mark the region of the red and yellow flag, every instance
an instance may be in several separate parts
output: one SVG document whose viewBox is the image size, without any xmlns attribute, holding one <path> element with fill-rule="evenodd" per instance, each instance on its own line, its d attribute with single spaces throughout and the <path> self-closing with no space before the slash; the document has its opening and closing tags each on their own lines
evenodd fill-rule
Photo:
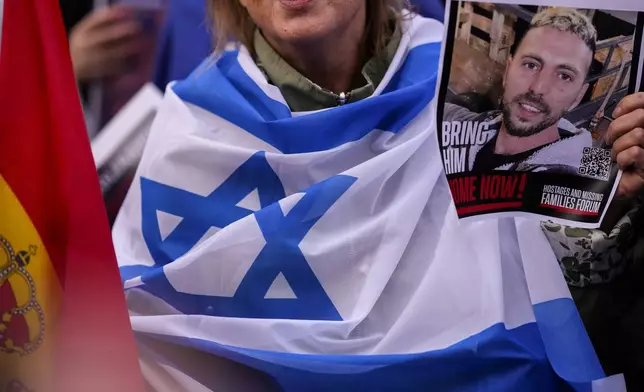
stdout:
<svg viewBox="0 0 644 392">
<path fill-rule="evenodd" d="M 138 392 L 143 390 L 138 360 L 97 177 L 91 154 L 57 0 L 2 0 L 0 6 L 0 392 L 19 390 L 39 392 Z"/>
</svg>

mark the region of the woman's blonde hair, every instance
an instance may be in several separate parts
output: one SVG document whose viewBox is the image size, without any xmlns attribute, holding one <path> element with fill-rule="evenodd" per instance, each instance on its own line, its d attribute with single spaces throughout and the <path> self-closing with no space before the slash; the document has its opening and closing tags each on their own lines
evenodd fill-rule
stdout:
<svg viewBox="0 0 644 392">
<path fill-rule="evenodd" d="M 253 36 L 256 26 L 247 11 L 241 4 L 239 0 L 208 0 L 209 15 L 214 26 L 215 44 L 215 55 L 221 53 L 230 40 L 239 42 L 253 52 Z M 392 21 L 399 22 L 402 17 L 402 10 L 408 6 L 408 0 L 364 0 L 367 4 L 367 22 L 365 38 L 370 44 L 365 48 L 373 54 L 381 53 L 385 48 L 389 39 L 393 33 L 395 26 Z"/>
</svg>

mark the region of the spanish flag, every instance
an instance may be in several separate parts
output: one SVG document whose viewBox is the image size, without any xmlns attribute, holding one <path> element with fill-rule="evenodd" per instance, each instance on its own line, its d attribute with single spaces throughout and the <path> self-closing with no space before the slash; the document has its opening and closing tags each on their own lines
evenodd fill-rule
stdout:
<svg viewBox="0 0 644 392">
<path fill-rule="evenodd" d="M 123 392 L 143 390 L 139 366 L 105 211 L 93 162 L 57 0 L 0 0 L 0 391 L 67 392 Z"/>
</svg>

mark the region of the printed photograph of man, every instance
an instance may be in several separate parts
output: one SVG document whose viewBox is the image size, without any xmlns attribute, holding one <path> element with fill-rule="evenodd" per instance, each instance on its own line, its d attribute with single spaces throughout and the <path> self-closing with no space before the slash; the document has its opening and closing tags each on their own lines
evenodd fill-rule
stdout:
<svg viewBox="0 0 644 392">
<path fill-rule="evenodd" d="M 577 174 L 584 148 L 592 146 L 593 140 L 588 130 L 577 127 L 563 116 L 577 107 L 588 90 L 587 78 L 596 48 L 597 32 L 590 19 L 578 10 L 554 7 L 545 9 L 535 14 L 526 33 L 518 41 L 514 53 L 508 56 L 500 100 L 500 109 L 477 113 L 455 103 L 445 103 L 443 121 L 474 122 L 488 122 L 487 143 L 469 146 L 466 159 L 468 171 L 483 172 L 498 170 L 553 172 Z"/>
</svg>

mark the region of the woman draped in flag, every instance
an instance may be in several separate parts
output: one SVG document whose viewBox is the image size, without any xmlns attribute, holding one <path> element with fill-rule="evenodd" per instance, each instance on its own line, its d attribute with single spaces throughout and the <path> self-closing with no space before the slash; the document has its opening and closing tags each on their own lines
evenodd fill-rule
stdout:
<svg viewBox="0 0 644 392">
<path fill-rule="evenodd" d="M 540 391 L 623 391 L 622 377 L 605 377 L 567 289 L 554 254 L 538 222 L 510 218 L 464 223 L 458 220 L 442 168 L 437 142 L 434 96 L 443 34 L 442 24 L 405 10 L 403 0 L 210 0 L 210 6 L 219 39 L 214 58 L 208 60 L 187 79 L 170 85 L 154 124 L 137 175 L 115 225 L 113 234 L 132 322 L 139 341 L 142 370 L 151 389 L 159 391 Z M 617 158 L 624 166 L 643 167 L 640 132 L 628 132 L 644 124 L 635 108 L 644 106 L 642 96 L 631 96 L 622 105 L 623 118 L 612 130 Z M 644 181 L 633 169 L 624 175 L 622 189 L 636 192 Z"/>
</svg>

